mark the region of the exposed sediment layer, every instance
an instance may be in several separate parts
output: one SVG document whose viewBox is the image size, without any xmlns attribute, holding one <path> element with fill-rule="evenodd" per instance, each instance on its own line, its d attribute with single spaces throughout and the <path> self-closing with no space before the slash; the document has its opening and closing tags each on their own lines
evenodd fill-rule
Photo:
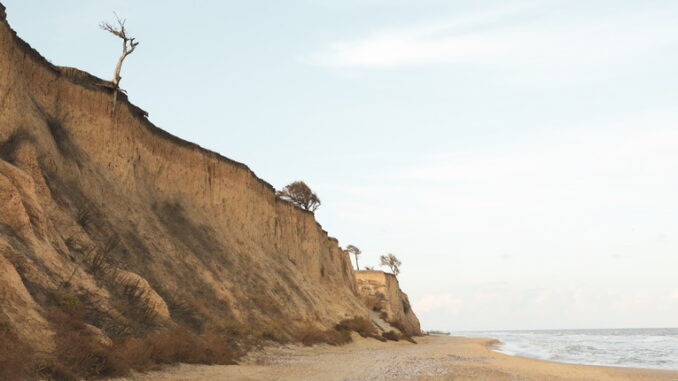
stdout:
<svg viewBox="0 0 678 381">
<path fill-rule="evenodd" d="M 356 276 L 359 292 L 368 306 L 375 312 L 380 314 L 384 320 L 391 322 L 400 327 L 409 335 L 421 335 L 420 322 L 412 309 L 407 295 L 401 290 L 397 278 L 392 274 L 376 270 L 363 270 L 361 271 L 356 271 Z"/>
<path fill-rule="evenodd" d="M 309 324 L 328 327 L 345 318 L 369 314 L 357 293 L 355 278 L 348 256 L 310 214 L 276 198 L 273 187 L 259 178 L 246 166 L 168 134 L 150 123 L 142 110 L 130 104 L 124 95 L 120 96 L 113 116 L 111 83 L 75 69 L 53 66 L 22 40 L 6 23 L 4 7 L 0 6 L 0 323 L 11 328 L 21 340 L 45 351 L 52 347 L 53 328 L 45 317 L 46 308 L 66 297 L 76 297 L 88 307 L 88 322 L 108 337 L 136 319 L 117 302 L 130 288 L 139 293 L 158 324 L 179 324 L 200 330 L 208 324 L 256 322 L 289 326 Z"/>
</svg>

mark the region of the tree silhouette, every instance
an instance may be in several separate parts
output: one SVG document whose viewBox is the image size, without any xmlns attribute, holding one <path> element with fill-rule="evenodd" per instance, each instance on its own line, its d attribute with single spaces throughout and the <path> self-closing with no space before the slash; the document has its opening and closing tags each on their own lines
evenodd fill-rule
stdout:
<svg viewBox="0 0 678 381">
<path fill-rule="evenodd" d="M 389 253 L 388 255 L 384 255 L 380 256 L 380 266 L 388 266 L 393 274 L 393 275 L 398 276 L 400 271 L 399 269 L 402 264 L 400 260 L 394 255 Z"/>
<path fill-rule="evenodd" d="M 359 270 L 358 257 L 362 252 L 361 251 L 359 248 L 353 245 L 348 245 L 346 249 L 346 251 L 354 256 L 356 264 L 356 269 Z"/>
<path fill-rule="evenodd" d="M 277 192 L 276 195 L 281 198 L 291 202 L 305 210 L 313 212 L 321 205 L 321 202 L 315 193 L 302 181 L 296 181 L 282 188 L 282 191 Z"/>
</svg>

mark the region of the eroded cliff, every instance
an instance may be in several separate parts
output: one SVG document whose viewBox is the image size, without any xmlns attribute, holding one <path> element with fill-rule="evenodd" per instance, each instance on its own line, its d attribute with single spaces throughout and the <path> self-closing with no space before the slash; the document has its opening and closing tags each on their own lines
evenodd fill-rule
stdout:
<svg viewBox="0 0 678 381">
<path fill-rule="evenodd" d="M 128 103 L 126 96 L 120 96 L 113 116 L 110 84 L 76 69 L 53 66 L 15 35 L 5 20 L 4 7 L 0 6 L 0 325 L 17 334 L 18 340 L 47 353 L 55 347 L 54 324 L 48 317 L 49 308 L 84 304 L 86 324 L 103 340 L 142 332 L 150 326 L 182 325 L 198 332 L 209 327 L 247 326 L 264 335 L 289 334 L 296 327 L 310 324 L 329 328 L 340 320 L 369 313 L 357 295 L 355 279 L 348 256 L 314 219 L 314 215 L 276 198 L 272 187 L 258 177 L 246 166 L 172 136 L 151 124 L 140 109 Z"/>
<path fill-rule="evenodd" d="M 358 285 L 358 289 L 364 300 L 365 304 L 369 306 L 373 312 L 378 313 L 384 320 L 410 336 L 421 335 L 421 330 L 419 321 L 411 307 L 408 297 L 400 288 L 397 278 L 391 274 L 376 270 L 363 270 L 355 272 Z"/>
</svg>

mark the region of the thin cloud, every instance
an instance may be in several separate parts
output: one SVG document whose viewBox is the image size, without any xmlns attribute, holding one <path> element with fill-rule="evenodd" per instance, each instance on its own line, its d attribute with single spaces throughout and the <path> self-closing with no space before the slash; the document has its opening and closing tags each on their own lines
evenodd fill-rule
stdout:
<svg viewBox="0 0 678 381">
<path fill-rule="evenodd" d="M 343 206 L 339 212 L 347 218 L 385 224 L 405 213 L 412 213 L 411 220 L 416 221 L 422 216 L 443 221 L 450 215 L 489 213 L 500 216 L 513 213 L 547 212 L 568 215 L 575 209 L 582 210 L 598 206 L 627 206 L 676 205 L 670 194 L 660 198 L 650 197 L 633 187 L 642 186 L 648 191 L 678 186 L 678 182 L 670 176 L 678 159 L 678 152 L 674 149 L 678 143 L 678 120 L 671 116 L 648 118 L 627 116 L 628 119 L 610 121 L 606 124 L 578 125 L 556 134 L 538 137 L 515 146 L 457 153 L 434 154 L 418 163 L 381 176 L 380 183 L 374 180 L 359 184 L 325 184 L 321 189 L 349 194 L 349 199 L 365 201 Z M 437 226 L 450 226 L 452 221 Z"/>
<path fill-rule="evenodd" d="M 578 65 L 617 62 L 622 58 L 646 52 L 652 48 L 677 41 L 675 24 L 669 14 L 649 12 L 642 14 L 623 14 L 604 23 L 594 19 L 569 19 L 557 16 L 517 24 L 512 21 L 513 16 L 530 11 L 534 7 L 522 5 L 518 7 L 504 8 L 489 12 L 469 14 L 443 22 L 433 22 L 427 25 L 378 31 L 361 38 L 331 43 L 326 47 L 305 57 L 303 61 L 310 64 L 339 68 L 387 68 L 420 65 L 453 64 L 468 64 L 522 68 L 540 66 L 557 67 L 563 69 Z"/>
</svg>

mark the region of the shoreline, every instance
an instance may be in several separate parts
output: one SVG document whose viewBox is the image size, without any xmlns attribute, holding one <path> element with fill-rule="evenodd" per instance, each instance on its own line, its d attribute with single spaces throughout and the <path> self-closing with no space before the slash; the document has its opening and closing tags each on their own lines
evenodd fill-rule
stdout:
<svg viewBox="0 0 678 381">
<path fill-rule="evenodd" d="M 497 349 L 504 343 L 499 339 L 491 338 L 471 337 L 459 336 L 460 338 L 490 340 L 486 344 L 486 349 L 498 355 L 504 356 L 510 359 L 520 359 L 529 362 L 537 362 L 547 364 L 551 364 L 565 368 L 570 367 L 580 367 L 593 369 L 607 369 L 622 376 L 625 374 L 629 376 L 633 375 L 633 380 L 644 380 L 647 378 L 636 378 L 639 376 L 645 375 L 649 377 L 660 377 L 647 379 L 672 380 L 678 380 L 678 370 L 622 366 L 591 364 L 564 362 L 543 359 L 521 355 L 501 352 Z"/>
<path fill-rule="evenodd" d="M 488 349 L 495 353 L 513 357 L 557 363 L 559 364 L 572 365 L 603 367 L 626 369 L 638 369 L 664 371 L 674 371 L 678 372 L 678 368 L 674 369 L 669 368 L 636 366 L 632 364 L 622 365 L 599 363 L 576 362 L 576 360 L 557 360 L 540 357 L 526 353 L 522 353 L 502 350 L 502 346 L 510 345 L 498 338 L 491 338 L 483 336 L 467 336 L 462 334 L 455 337 L 458 337 L 472 339 L 483 339 L 496 340 L 496 343 L 488 344 Z"/>
<path fill-rule="evenodd" d="M 182 364 L 154 372 L 116 379 L 116 381 L 186 381 L 209 380 L 249 381 L 259 380 L 296 381 L 361 381 L 419 380 L 426 381 L 447 380 L 508 381 L 512 380 L 535 381 L 579 381 L 583 380 L 600 381 L 673 381 L 678 380 L 678 371 L 653 369 L 616 367 L 562 363 L 505 354 L 492 350 L 501 342 L 497 339 L 431 335 L 416 338 L 419 344 L 404 342 L 392 342 L 384 343 L 367 339 L 357 339 L 354 343 L 337 347 L 323 345 L 312 347 L 289 346 L 271 347 L 250 354 L 244 358 L 240 365 L 228 366 L 192 365 Z"/>
<path fill-rule="evenodd" d="M 488 343 L 486 348 L 494 353 L 513 358 L 518 358 L 530 361 L 537 361 L 568 366 L 577 366 L 599 368 L 606 368 L 624 370 L 632 371 L 663 372 L 675 373 L 678 374 L 678 370 L 669 369 L 636 367 L 617 365 L 595 364 L 580 363 L 559 361 L 538 358 L 519 354 L 515 354 L 503 352 L 498 349 L 504 344 L 501 340 L 493 338 L 487 338 L 491 340 L 496 340 L 496 343 Z M 475 339 L 484 339 L 486 338 L 475 337 L 458 336 L 462 338 Z"/>
</svg>

